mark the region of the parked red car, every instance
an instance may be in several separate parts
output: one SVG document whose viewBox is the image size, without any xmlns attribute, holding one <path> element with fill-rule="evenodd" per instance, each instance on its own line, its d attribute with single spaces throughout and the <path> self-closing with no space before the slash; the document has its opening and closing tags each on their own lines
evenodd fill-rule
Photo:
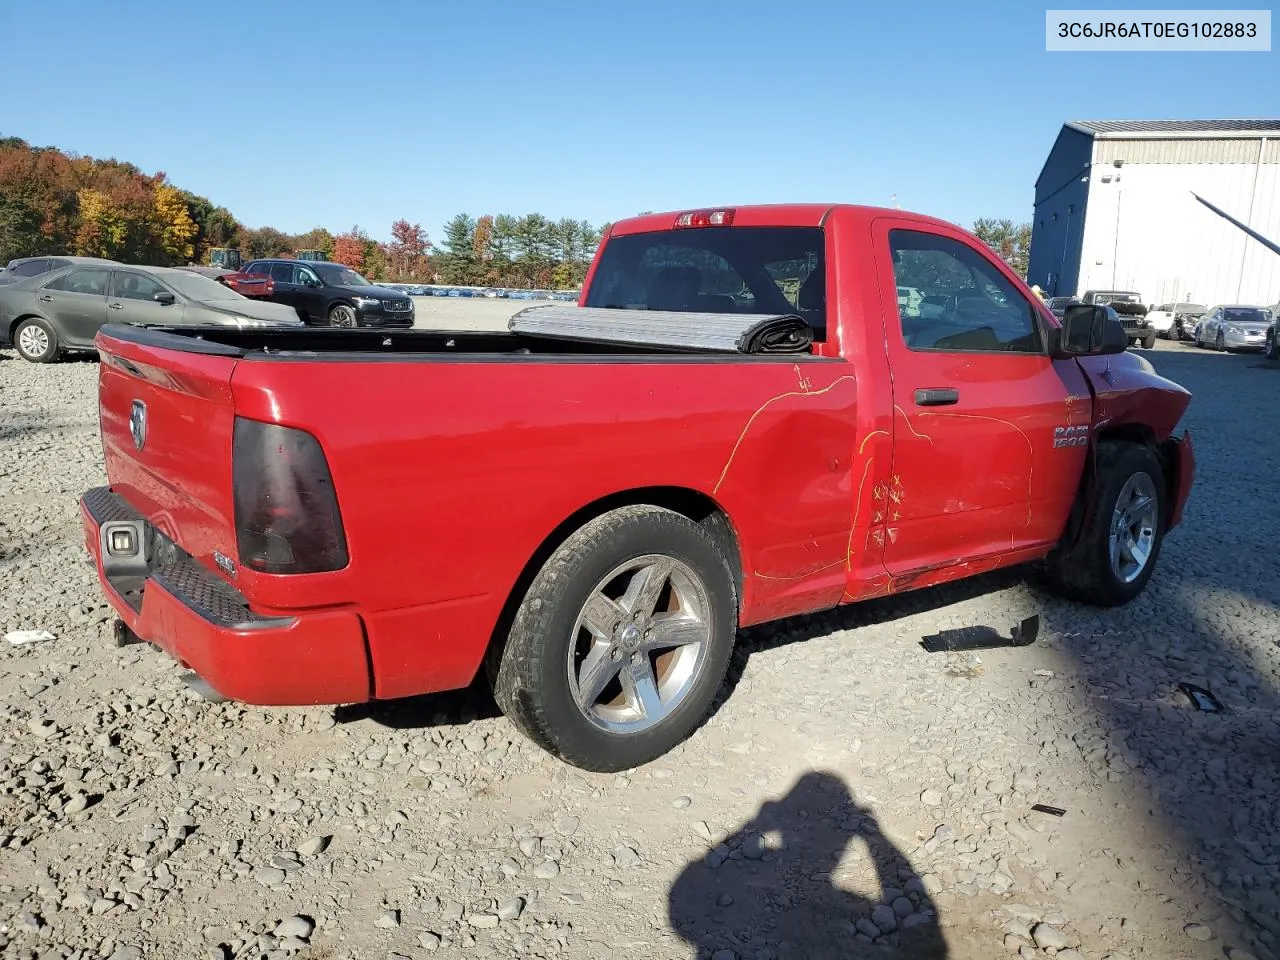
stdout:
<svg viewBox="0 0 1280 960">
<path fill-rule="evenodd" d="M 1179 523 L 1195 471 L 1190 437 L 1174 435 L 1191 395 L 1125 348 L 1124 330 L 1098 306 L 1071 306 L 1060 322 L 984 243 L 958 226 L 901 211 L 838 205 L 784 205 L 649 215 L 615 223 L 596 256 L 577 307 L 544 306 L 512 322 L 519 332 L 158 330 L 109 325 L 99 334 L 101 423 L 109 484 L 82 497 L 85 538 L 107 596 L 128 628 L 191 667 L 218 694 L 258 704 L 343 703 L 462 688 L 484 667 L 501 706 L 525 733 L 570 763 L 596 770 L 624 769 L 652 760 L 688 735 L 706 714 L 725 672 L 738 627 L 915 589 L 1027 561 L 1042 561 L 1063 593 L 1097 605 L 1125 604 L 1151 578 L 1164 535 Z M 760 321 L 795 324 L 778 338 L 745 337 L 726 348 L 717 338 Z M 921 294 L 900 305 L 897 287 Z"/>
<path fill-rule="evenodd" d="M 257 299 L 270 299 L 275 291 L 274 282 L 271 277 L 253 274 L 216 267 L 206 267 L 189 265 L 180 268 L 205 275 L 227 286 L 234 291 L 246 297 Z"/>
</svg>

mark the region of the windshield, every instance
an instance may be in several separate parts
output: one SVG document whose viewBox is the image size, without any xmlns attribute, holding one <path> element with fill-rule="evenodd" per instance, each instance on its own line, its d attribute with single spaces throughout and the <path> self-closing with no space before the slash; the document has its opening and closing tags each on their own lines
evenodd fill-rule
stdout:
<svg viewBox="0 0 1280 960">
<path fill-rule="evenodd" d="M 585 306 L 665 311 L 758 314 L 791 314 L 801 316 L 815 331 L 815 340 L 825 339 L 824 236 L 819 228 L 775 227 L 706 227 L 617 236 L 607 241 L 585 300 Z"/>
<path fill-rule="evenodd" d="M 1225 308 L 1223 312 L 1225 322 L 1267 322 L 1269 318 L 1267 312 L 1259 308 Z"/>
<path fill-rule="evenodd" d="M 247 299 L 223 284 L 203 275 L 180 270 L 176 270 L 164 276 L 164 281 L 188 298 L 199 301 L 240 300 Z"/>
<path fill-rule="evenodd" d="M 354 270 L 339 264 L 323 264 L 315 262 L 308 262 L 309 266 L 317 272 L 328 285 L 356 286 L 367 286 L 371 285 L 369 281 Z"/>
</svg>

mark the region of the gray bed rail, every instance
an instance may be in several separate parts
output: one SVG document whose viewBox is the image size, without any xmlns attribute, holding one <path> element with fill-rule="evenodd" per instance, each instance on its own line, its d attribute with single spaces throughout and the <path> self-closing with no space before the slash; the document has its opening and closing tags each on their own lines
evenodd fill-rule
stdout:
<svg viewBox="0 0 1280 960">
<path fill-rule="evenodd" d="M 584 307 L 573 305 L 550 305 L 525 308 L 509 320 L 509 331 L 522 335 L 580 341 L 647 346 L 683 350 L 754 354 L 793 354 L 807 352 L 813 341 L 814 331 L 801 317 L 787 314 L 736 314 L 658 311 Z"/>
</svg>

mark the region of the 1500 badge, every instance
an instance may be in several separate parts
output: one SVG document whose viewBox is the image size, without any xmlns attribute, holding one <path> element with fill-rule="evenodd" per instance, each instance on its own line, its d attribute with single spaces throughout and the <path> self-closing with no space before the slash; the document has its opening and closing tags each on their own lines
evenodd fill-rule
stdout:
<svg viewBox="0 0 1280 960">
<path fill-rule="evenodd" d="M 1054 427 L 1053 448 L 1080 446 L 1087 446 L 1089 434 L 1089 425 L 1064 426 Z"/>
</svg>

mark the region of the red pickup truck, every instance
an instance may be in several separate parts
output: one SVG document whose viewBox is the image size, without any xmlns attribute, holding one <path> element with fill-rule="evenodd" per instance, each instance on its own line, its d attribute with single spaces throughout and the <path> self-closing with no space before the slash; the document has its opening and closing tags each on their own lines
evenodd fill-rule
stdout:
<svg viewBox="0 0 1280 960">
<path fill-rule="evenodd" d="M 1189 435 L 1174 435 L 1191 395 L 1126 349 L 1125 331 L 1098 306 L 1072 306 L 1060 322 L 979 239 L 949 223 L 900 211 L 841 205 L 779 205 L 647 215 L 614 224 L 598 250 L 578 305 L 531 308 L 505 332 L 328 330 L 234 331 L 105 326 L 99 336 L 101 429 L 109 484 L 82 496 L 84 530 L 104 591 L 132 635 L 161 646 L 223 696 L 261 705 L 359 702 L 462 688 L 485 669 L 500 706 L 525 733 L 568 762 L 594 770 L 626 769 L 657 757 L 695 730 L 721 684 L 738 627 L 941 583 L 1010 565 L 1040 560 L 1062 592 L 1089 604 L 1123 605 L 1152 577 L 1163 536 L 1180 521 L 1195 471 Z M 804 335 L 713 337 L 763 317 L 790 319 Z"/>
</svg>

